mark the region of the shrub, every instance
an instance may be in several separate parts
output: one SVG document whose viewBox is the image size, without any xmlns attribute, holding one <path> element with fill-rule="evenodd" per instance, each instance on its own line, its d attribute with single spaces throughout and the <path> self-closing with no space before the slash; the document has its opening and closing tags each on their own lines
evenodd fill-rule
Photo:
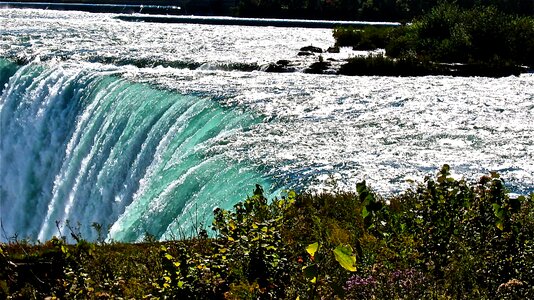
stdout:
<svg viewBox="0 0 534 300">
<path fill-rule="evenodd" d="M 449 72 L 442 67 L 442 66 L 431 64 L 425 61 L 421 61 L 412 57 L 405 57 L 397 59 L 393 59 L 380 54 L 376 55 L 372 54 L 370 55 L 350 58 L 346 64 L 342 65 L 338 73 L 344 75 L 364 75 L 387 76 L 411 76 L 430 75 Z"/>
<path fill-rule="evenodd" d="M 363 28 L 347 27 L 338 27 L 334 29 L 333 34 L 336 41 L 335 45 L 339 47 L 344 46 L 350 46 L 354 48 L 354 50 L 372 50 L 380 48 L 385 48 L 389 41 L 389 35 L 393 28 L 388 27 L 367 26 Z"/>
<path fill-rule="evenodd" d="M 392 57 L 402 57 L 415 54 L 419 58 L 427 59 L 435 62 L 456 63 L 469 63 L 499 65 L 519 65 L 523 64 L 532 66 L 534 51 L 532 41 L 534 37 L 534 17 L 517 17 L 505 14 L 493 7 L 478 6 L 470 9 L 462 9 L 454 4 L 444 3 L 433 8 L 431 12 L 414 21 L 412 25 L 391 35 L 390 43 L 386 47 L 386 54 Z"/>
<path fill-rule="evenodd" d="M 319 195 L 288 193 L 286 197 L 269 201 L 264 197 L 262 188 L 257 186 L 252 196 L 234 206 L 233 210 L 216 209 L 213 224 L 216 235 L 211 239 L 203 229 L 197 237 L 187 240 L 136 244 L 104 243 L 90 243 L 78 237 L 75 246 L 56 238 L 42 245 L 29 245 L 24 243 L 0 245 L 0 295 L 32 299 L 50 296 L 73 299 L 118 298 L 183 299 L 271 299 L 275 298 L 420 299 L 479 298 L 528 299 L 534 297 L 534 195 L 510 197 L 502 180 L 495 172 L 475 182 L 452 178 L 449 167 L 445 164 L 435 177 L 428 177 L 421 183 L 399 195 L 386 198 L 377 195 L 363 182 L 356 185 L 356 192 Z"/>
</svg>

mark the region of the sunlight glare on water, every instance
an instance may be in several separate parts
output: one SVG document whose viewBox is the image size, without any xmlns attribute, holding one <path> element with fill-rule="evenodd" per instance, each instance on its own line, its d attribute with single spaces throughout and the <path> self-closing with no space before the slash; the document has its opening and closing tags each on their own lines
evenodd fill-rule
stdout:
<svg viewBox="0 0 534 300">
<path fill-rule="evenodd" d="M 54 221 L 77 217 L 89 225 L 92 219 L 84 212 L 93 212 L 101 223 L 112 225 L 112 237 L 138 241 L 149 228 L 161 239 L 170 237 L 197 207 L 208 215 L 217 204 L 229 207 L 250 190 L 236 195 L 232 190 L 260 182 L 270 186 L 273 193 L 285 189 L 320 191 L 336 189 L 354 191 L 356 182 L 366 179 L 374 189 L 387 194 L 407 188 L 407 179 L 421 180 L 425 175 L 433 175 L 442 164 L 450 164 L 454 173 L 473 179 L 490 171 L 499 171 L 513 193 L 534 192 L 534 73 L 502 78 L 429 76 L 425 77 L 397 77 L 313 75 L 300 72 L 279 74 L 258 71 L 262 66 L 285 58 L 303 66 L 319 58 L 296 56 L 301 47 L 311 45 L 325 49 L 334 43 L 331 30 L 317 29 L 134 23 L 119 21 L 112 14 L 5 9 L 0 12 L 0 57 L 19 62 L 19 71 L 7 66 L 1 82 L 13 76 L 2 92 L 0 107 L 2 127 L 0 195 L 16 205 L 3 207 L 2 217 L 12 222 L 9 229 L 27 227 L 22 234 L 46 239 L 54 233 Z M 325 58 L 344 59 L 356 53 L 343 48 L 340 54 L 323 54 Z"/>
</svg>

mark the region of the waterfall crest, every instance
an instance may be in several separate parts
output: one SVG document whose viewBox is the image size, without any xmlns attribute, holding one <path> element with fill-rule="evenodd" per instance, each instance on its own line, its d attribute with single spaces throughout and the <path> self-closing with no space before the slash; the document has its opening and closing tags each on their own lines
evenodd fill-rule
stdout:
<svg viewBox="0 0 534 300">
<path fill-rule="evenodd" d="M 150 234 L 162 240 L 177 237 L 187 231 L 196 222 L 208 223 L 215 206 L 228 208 L 238 201 L 243 199 L 256 183 L 268 186 L 272 183 L 256 169 L 242 162 L 234 162 L 214 149 L 234 132 L 244 130 L 258 122 L 258 118 L 239 110 L 222 106 L 212 99 L 180 94 L 125 80 L 113 71 L 64 63 L 43 64 L 33 63 L 20 67 L 4 60 L 0 62 L 0 82 L 6 82 L 0 101 L 1 142 L 0 147 L 0 216 L 7 234 L 43 241 L 64 231 L 65 223 L 80 224 L 83 238 L 95 238 L 95 232 L 89 227 L 94 221 L 111 230 L 108 238 L 125 241 L 137 241 Z"/>
</svg>

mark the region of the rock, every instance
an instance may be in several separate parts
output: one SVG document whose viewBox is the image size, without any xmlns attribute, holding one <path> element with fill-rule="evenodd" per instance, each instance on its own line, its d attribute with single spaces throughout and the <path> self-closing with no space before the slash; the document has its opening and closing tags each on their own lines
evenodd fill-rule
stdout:
<svg viewBox="0 0 534 300">
<path fill-rule="evenodd" d="M 266 72 L 285 73 L 291 72 L 295 72 L 295 68 L 291 67 L 289 67 L 289 61 L 283 60 L 284 61 L 279 61 L 275 64 L 273 63 L 269 63 L 265 68 L 261 69 Z"/>
<path fill-rule="evenodd" d="M 303 47 L 299 50 L 301 51 L 305 51 L 315 53 L 323 53 L 322 49 L 318 47 L 312 46 L 311 45 L 309 46 Z"/>
<path fill-rule="evenodd" d="M 330 65 L 330 63 L 322 61 L 318 61 L 309 66 L 304 72 L 306 73 L 319 74 L 324 74 Z"/>
<path fill-rule="evenodd" d="M 329 47 L 327 50 L 328 53 L 340 53 L 340 48 L 337 46 L 333 46 L 335 47 Z"/>
<path fill-rule="evenodd" d="M 290 62 L 289 60 L 280 60 L 275 63 L 278 64 L 276 65 L 287 66 L 291 63 Z"/>
<path fill-rule="evenodd" d="M 301 51 L 296 55 L 301 56 L 310 56 L 314 55 L 313 53 L 306 51 Z"/>
</svg>

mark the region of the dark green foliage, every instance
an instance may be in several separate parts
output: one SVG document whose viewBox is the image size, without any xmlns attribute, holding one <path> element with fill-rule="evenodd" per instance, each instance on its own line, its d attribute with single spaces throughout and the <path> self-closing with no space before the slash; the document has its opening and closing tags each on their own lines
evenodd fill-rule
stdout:
<svg viewBox="0 0 534 300">
<path fill-rule="evenodd" d="M 469 9 L 461 9 L 458 5 L 448 4 L 443 4 L 436 7 L 429 13 L 416 20 L 412 25 L 400 29 L 391 37 L 391 41 L 386 47 L 386 55 L 397 58 L 415 54 L 417 58 L 436 62 L 480 64 L 503 66 L 510 65 L 527 65 L 532 66 L 534 54 L 534 17 L 517 17 L 503 13 L 494 7 L 483 7 L 479 6 Z"/>
<path fill-rule="evenodd" d="M 374 193 L 364 182 L 357 184 L 355 193 L 311 195 L 288 192 L 286 197 L 268 202 L 259 185 L 248 199 L 235 205 L 232 211 L 216 209 L 213 224 L 215 237 L 209 238 L 205 230 L 200 230 L 198 237 L 188 240 L 139 244 L 89 243 L 78 236 L 76 245 L 66 244 L 63 240 L 55 238 L 42 245 L 31 245 L 20 242 L 0 245 L 0 296 L 22 299 L 40 299 L 51 296 L 69 299 L 147 298 L 155 299 L 336 299 L 485 299 L 497 297 L 503 299 L 532 299 L 534 295 L 534 195 L 510 197 L 501 178 L 494 172 L 474 183 L 451 177 L 449 166 L 444 165 L 435 178 L 429 176 L 421 183 L 399 195 L 385 198 Z"/>
<path fill-rule="evenodd" d="M 340 74 L 353 75 L 404 76 L 435 75 L 484 76 L 495 77 L 517 75 L 526 70 L 521 66 L 534 67 L 534 20 L 532 16 L 518 17 L 506 14 L 493 7 L 476 6 L 470 9 L 465 9 L 453 4 L 443 3 L 417 19 L 412 24 L 394 28 L 386 28 L 368 27 L 363 29 L 345 28 L 335 28 L 333 33 L 337 46 L 351 46 L 359 50 L 385 49 L 387 57 L 380 55 L 371 55 L 367 57 L 353 57 L 339 70 Z"/>
<path fill-rule="evenodd" d="M 364 75 L 387 76 L 412 76 L 431 75 L 449 73 L 449 70 L 442 66 L 429 63 L 425 61 L 419 61 L 414 58 L 407 57 L 399 59 L 393 59 L 380 54 L 376 55 L 371 55 L 364 57 L 356 57 L 349 59 L 347 63 L 341 66 L 338 73 L 344 75 Z"/>
<path fill-rule="evenodd" d="M 345 27 L 334 28 L 333 35 L 336 41 L 336 46 L 350 46 L 354 48 L 354 50 L 373 50 L 379 48 L 385 48 L 389 41 L 389 35 L 394 29 L 391 27 L 378 27 L 368 26 L 363 28 Z"/>
<path fill-rule="evenodd" d="M 506 13 L 515 15 L 528 16 L 534 15 L 534 3 L 530 0 L 458 0 L 452 1 L 430 0 L 316 0 L 239 0 L 236 5 L 234 15 L 242 17 L 267 17 L 290 18 L 347 20 L 392 21 L 408 21 L 429 12 L 435 6 L 442 3 L 455 3 L 461 7 L 468 9 L 477 6 L 493 6 Z"/>
<path fill-rule="evenodd" d="M 288 284 L 294 267 L 289 260 L 290 253 L 281 235 L 285 222 L 283 213 L 291 204 L 291 199 L 274 200 L 270 205 L 264 196 L 262 187 L 257 185 L 253 196 L 241 203 L 236 204 L 233 211 L 227 211 L 219 209 L 214 212 L 213 228 L 218 234 L 223 245 L 219 251 L 227 252 L 232 265 L 230 269 L 234 277 L 242 276 L 240 282 L 244 281 L 257 286 L 258 290 L 256 294 L 262 298 L 282 298 L 289 288 Z"/>
</svg>

